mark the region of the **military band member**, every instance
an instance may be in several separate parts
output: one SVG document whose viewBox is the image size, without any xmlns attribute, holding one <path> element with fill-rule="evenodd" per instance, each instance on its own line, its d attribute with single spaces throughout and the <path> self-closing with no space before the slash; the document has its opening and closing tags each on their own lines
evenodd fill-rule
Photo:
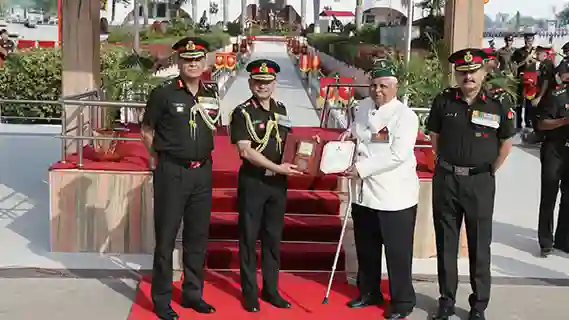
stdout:
<svg viewBox="0 0 569 320">
<path fill-rule="evenodd" d="M 513 62 L 515 63 L 517 75 L 520 81 L 518 93 L 519 97 L 518 105 L 516 108 L 516 115 L 517 113 L 516 122 L 517 128 L 522 129 L 522 118 L 526 128 L 533 128 L 532 120 L 535 120 L 535 113 L 532 107 L 531 100 L 526 98 L 524 95 L 524 74 L 527 73 L 537 72 L 536 59 L 537 61 L 537 51 L 533 44 L 535 39 L 535 33 L 524 33 L 524 46 L 514 51 L 512 58 Z"/>
<path fill-rule="evenodd" d="M 260 312 L 256 274 L 256 241 L 260 235 L 261 247 L 263 284 L 261 298 L 279 308 L 290 308 L 291 304 L 278 293 L 278 282 L 280 263 L 280 244 L 284 223 L 287 193 L 287 175 L 301 174 L 294 165 L 282 162 L 285 141 L 291 127 L 284 104 L 273 99 L 272 95 L 276 85 L 276 74 L 280 72 L 280 66 L 272 60 L 257 60 L 249 63 L 246 69 L 250 74 L 249 83 L 253 96 L 233 110 L 230 119 L 230 130 L 231 142 L 235 144 L 243 162 L 238 174 L 239 242 L 240 270 L 244 309 L 249 312 Z"/>
<path fill-rule="evenodd" d="M 353 179 L 352 214 L 358 263 L 358 284 L 360 296 L 347 303 L 350 308 L 359 308 L 384 303 L 380 288 L 381 276 L 382 246 L 385 250 L 388 271 L 391 300 L 391 310 L 384 315 L 385 319 L 404 319 L 412 313 L 416 303 L 416 298 L 412 280 L 413 242 L 419 191 L 419 182 L 416 170 L 417 165 L 414 150 L 419 128 L 419 121 L 417 115 L 403 103 L 397 99 L 398 83 L 395 67 L 389 60 L 380 60 L 375 62 L 370 81 L 370 97 L 362 101 L 355 109 L 355 120 L 347 132 L 342 135 L 341 139 L 352 138 L 357 141 L 357 154 L 354 166 L 347 172 Z"/>
<path fill-rule="evenodd" d="M 539 110 L 538 119 L 538 125 L 545 135 L 545 140 L 542 144 L 540 152 L 541 168 L 541 197 L 539 211 L 538 237 L 542 257 L 546 257 L 552 252 L 554 248 L 569 253 L 569 155 L 568 151 L 569 131 L 569 88 L 569 61 L 565 60 L 558 66 L 557 70 L 562 82 L 561 87 L 553 90 L 545 96 L 545 100 Z M 561 188 L 561 201 L 559 207 L 557 227 L 553 237 L 554 215 L 554 210 L 559 190 Z"/>
<path fill-rule="evenodd" d="M 206 68 L 206 52 L 208 44 L 202 40 L 190 38 L 184 38 L 174 45 L 173 49 L 178 52 L 180 75 L 157 88 L 151 92 L 142 121 L 142 136 L 145 144 L 157 158 L 157 166 L 154 172 L 154 216 L 156 245 L 154 253 L 153 274 L 151 295 L 154 305 L 154 311 L 160 319 L 178 319 L 178 315 L 170 307 L 173 273 L 172 254 L 181 222 L 183 222 L 183 255 L 184 275 L 182 287 L 182 306 L 193 309 L 200 313 L 213 313 L 216 309 L 202 299 L 204 280 L 204 262 L 207 244 L 212 202 L 212 168 L 213 132 L 220 115 L 216 88 L 199 80 Z"/>
<path fill-rule="evenodd" d="M 512 60 L 513 53 L 517 49 L 513 48 L 514 38 L 512 34 L 507 34 L 504 38 L 505 45 L 497 51 L 499 66 L 500 70 L 506 73 L 512 74 L 516 74 L 517 72 L 515 65 Z"/>
<path fill-rule="evenodd" d="M 503 97 L 487 94 L 482 88 L 486 72 L 483 66 L 485 55 L 483 51 L 478 49 L 466 49 L 453 53 L 449 59 L 454 65 L 458 87 L 446 89 L 434 99 L 426 127 L 430 132 L 433 146 L 437 155 L 437 164 L 433 180 L 433 215 L 436 239 L 439 289 L 439 309 L 432 319 L 447 320 L 453 315 L 458 282 L 457 259 L 461 226 L 464 218 L 466 225 L 472 293 L 469 298 L 471 308 L 469 320 L 485 319 L 484 313 L 490 298 L 491 273 L 490 269 L 492 229 L 495 189 L 495 173 L 505 161 L 512 147 L 511 138 L 515 133 L 513 122 L 514 113 L 500 102 Z"/>
</svg>

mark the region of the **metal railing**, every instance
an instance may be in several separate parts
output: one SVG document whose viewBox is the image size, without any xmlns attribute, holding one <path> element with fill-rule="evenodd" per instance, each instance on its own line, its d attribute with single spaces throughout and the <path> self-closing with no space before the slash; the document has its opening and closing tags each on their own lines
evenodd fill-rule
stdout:
<svg viewBox="0 0 569 320">
<path fill-rule="evenodd" d="M 130 101 L 109 101 L 93 100 L 93 98 L 98 98 L 100 94 L 99 90 L 91 90 L 80 94 L 67 96 L 59 100 L 55 101 L 31 100 L 0 99 L 0 106 L 3 104 L 18 104 L 25 108 L 31 108 L 40 105 L 59 105 L 61 108 L 61 133 L 58 135 L 50 135 L 43 133 L 23 133 L 13 134 L 14 136 L 39 137 L 51 137 L 61 139 L 61 162 L 65 164 L 68 153 L 69 140 L 76 142 L 78 158 L 77 167 L 82 168 L 84 164 L 84 157 L 83 150 L 85 141 L 89 141 L 89 145 L 98 140 L 135 141 L 140 141 L 140 138 L 108 137 L 93 135 L 95 125 L 100 125 L 101 119 L 102 108 L 131 108 L 140 109 L 145 108 L 145 103 Z M 79 107 L 77 111 L 77 125 L 70 128 L 67 122 L 67 112 L 66 107 L 73 106 Z M 87 107 L 90 116 L 89 121 L 85 124 L 84 117 L 85 107 Z M 21 118 L 30 119 L 30 117 L 18 117 Z M 78 134 L 68 134 L 74 131 Z"/>
</svg>

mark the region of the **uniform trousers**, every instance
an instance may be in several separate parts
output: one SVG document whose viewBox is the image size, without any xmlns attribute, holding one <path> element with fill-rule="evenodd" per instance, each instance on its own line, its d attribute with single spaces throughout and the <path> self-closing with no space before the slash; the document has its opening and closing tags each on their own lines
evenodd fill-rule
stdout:
<svg viewBox="0 0 569 320">
<path fill-rule="evenodd" d="M 565 147 L 565 141 L 553 141 L 547 140 L 542 144 L 540 152 L 541 168 L 541 195 L 539 211 L 538 236 L 540 247 L 548 249 L 554 247 L 564 251 L 569 252 L 569 147 Z M 554 214 L 554 210 L 560 187 L 561 189 L 561 200 L 560 204 L 555 238 L 553 236 Z"/>
<path fill-rule="evenodd" d="M 404 313 L 411 312 L 417 303 L 412 280 L 413 242 L 417 211 L 417 206 L 397 211 L 391 211 L 377 210 L 356 204 L 352 204 L 352 216 L 358 264 L 358 285 L 361 296 L 369 295 L 381 296 L 380 290 L 382 258 L 382 245 L 385 249 L 388 272 L 392 311 Z"/>
<path fill-rule="evenodd" d="M 525 128 L 536 128 L 537 126 L 535 125 L 537 113 L 537 107 L 535 107 L 531 104 L 531 100 L 526 99 L 522 97 L 521 103 L 516 107 L 516 125 L 518 129 L 523 128 L 522 124 L 525 124 Z M 521 117 L 523 113 L 523 118 Z"/>
<path fill-rule="evenodd" d="M 202 296 L 204 280 L 204 263 L 208 239 L 212 202 L 212 165 L 211 160 L 206 160 L 201 167 L 189 168 L 182 162 L 174 161 L 170 158 L 160 155 L 158 159 L 157 167 L 154 172 L 153 182 L 154 186 L 154 217 L 156 246 L 154 251 L 153 274 L 151 293 L 155 307 L 163 307 L 170 304 L 171 299 L 173 272 L 173 251 L 180 226 L 183 220 L 183 273 L 182 296 L 185 301 L 199 301 Z"/>
<path fill-rule="evenodd" d="M 238 220 L 239 238 L 240 274 L 243 295 L 247 298 L 256 298 L 258 294 L 258 288 L 256 278 L 256 242 L 259 237 L 261 241 L 261 265 L 263 280 L 263 292 L 271 296 L 278 295 L 278 280 L 280 265 L 280 244 L 284 223 L 284 217 L 286 208 L 287 186 L 286 176 L 254 176 L 240 171 L 238 179 L 238 200 L 239 216 Z"/>
<path fill-rule="evenodd" d="M 495 188 L 495 178 L 492 172 L 483 172 L 467 176 L 457 175 L 438 165 L 433 180 L 433 216 L 436 240 L 438 275 L 440 298 L 440 304 L 449 307 L 454 307 L 458 283 L 458 256 L 460 233 L 464 218 L 466 227 L 469 261 L 470 284 L 473 292 L 469 297 L 469 302 L 472 309 L 482 312 L 486 309 L 490 298 L 491 282 L 491 274 L 490 270 L 491 260 L 492 223 L 494 206 Z"/>
</svg>

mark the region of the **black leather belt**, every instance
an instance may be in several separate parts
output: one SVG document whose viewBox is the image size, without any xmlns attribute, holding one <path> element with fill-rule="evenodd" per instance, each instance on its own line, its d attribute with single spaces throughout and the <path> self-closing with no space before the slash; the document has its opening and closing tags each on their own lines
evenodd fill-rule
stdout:
<svg viewBox="0 0 569 320">
<path fill-rule="evenodd" d="M 438 162 L 438 166 L 445 170 L 458 176 L 472 176 L 478 174 L 490 172 L 493 170 L 490 164 L 473 167 L 466 167 L 453 165 L 439 158 Z"/>
<path fill-rule="evenodd" d="M 191 169 L 200 168 L 208 164 L 211 159 L 212 158 L 208 158 L 201 160 L 193 160 L 195 161 L 186 160 L 174 157 L 169 155 L 165 153 L 163 153 L 159 156 L 164 160 L 179 165 L 187 169 Z"/>
</svg>

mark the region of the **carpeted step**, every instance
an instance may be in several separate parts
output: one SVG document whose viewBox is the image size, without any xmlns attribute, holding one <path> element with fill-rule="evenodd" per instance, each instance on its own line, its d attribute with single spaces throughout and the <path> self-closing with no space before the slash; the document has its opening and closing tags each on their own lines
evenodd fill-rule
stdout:
<svg viewBox="0 0 569 320">
<path fill-rule="evenodd" d="M 304 215 L 285 215 L 285 224 L 283 232 L 283 241 L 320 242 L 332 242 L 336 243 L 339 239 L 341 231 L 341 220 L 339 216 L 332 216 L 328 215 L 324 216 Z M 210 240 L 231 240 L 238 239 L 239 234 L 238 225 L 238 214 L 230 213 L 212 213 L 210 229 Z"/>
<path fill-rule="evenodd" d="M 283 242 L 281 245 L 281 270 L 286 270 L 303 271 L 307 270 L 312 271 L 324 271 L 331 270 L 336 249 L 337 244 L 333 243 L 299 243 Z M 215 241 L 208 244 L 206 262 L 207 269 L 222 270 L 239 269 L 238 241 Z M 345 254 L 341 250 L 337 270 L 342 272 L 345 268 Z M 260 245 L 258 242 L 257 247 L 257 267 L 260 268 Z"/>
<path fill-rule="evenodd" d="M 337 193 L 329 191 L 317 191 L 295 190 L 289 190 L 287 197 L 287 207 L 286 212 L 300 214 L 339 215 L 340 200 Z M 225 213 L 230 212 L 237 212 L 237 189 L 213 189 L 213 204 L 212 211 Z"/>
<path fill-rule="evenodd" d="M 318 190 L 333 191 L 337 190 L 337 177 L 331 175 L 316 177 L 306 175 L 289 177 L 289 189 L 306 190 Z M 215 164 L 214 163 L 213 178 L 213 188 L 221 188 L 228 189 L 237 188 L 237 182 L 238 168 L 233 169 L 233 171 L 227 171 L 215 168 Z"/>
</svg>

